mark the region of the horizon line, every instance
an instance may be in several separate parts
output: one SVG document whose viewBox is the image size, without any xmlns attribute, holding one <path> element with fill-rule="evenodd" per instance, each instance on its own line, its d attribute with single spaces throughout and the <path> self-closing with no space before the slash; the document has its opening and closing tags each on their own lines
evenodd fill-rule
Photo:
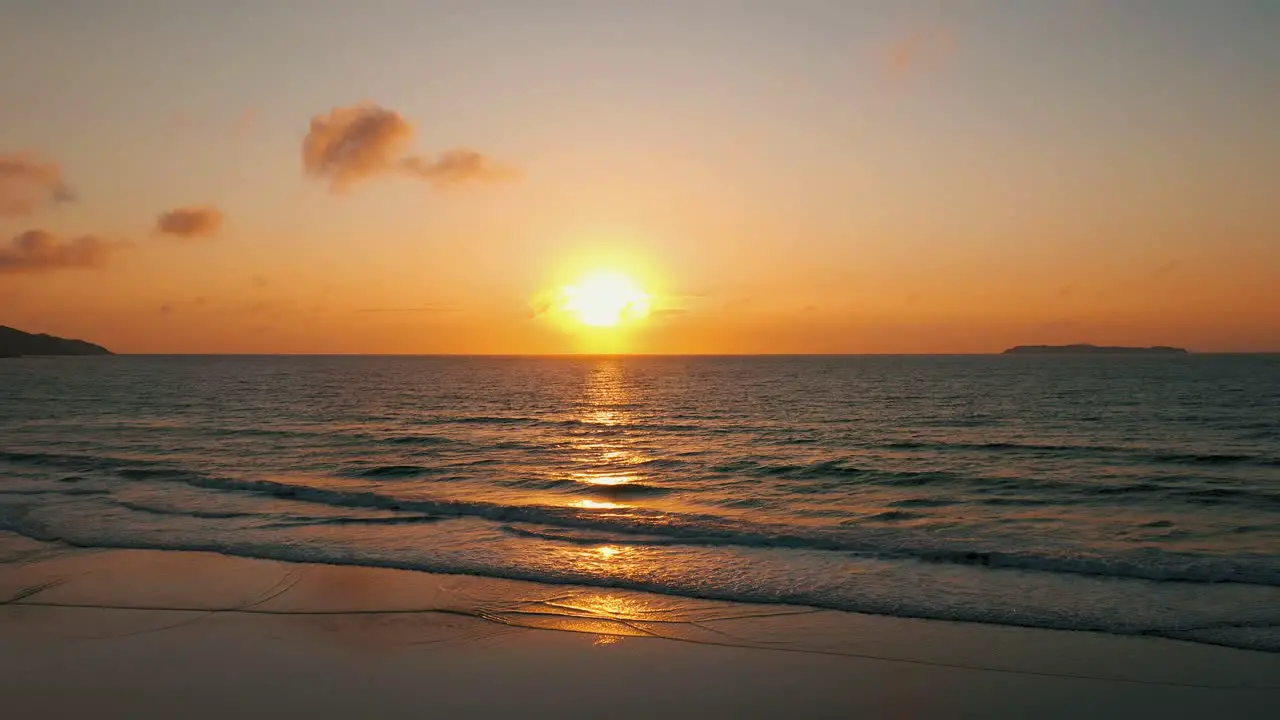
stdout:
<svg viewBox="0 0 1280 720">
<path fill-rule="evenodd" d="M 115 356 L 158 357 L 427 357 L 450 358 L 575 358 L 630 357 L 679 358 L 695 357 L 718 358 L 765 357 L 787 358 L 792 357 L 991 357 L 1007 355 L 1025 355 L 1001 351 L 984 352 L 841 352 L 819 353 L 626 353 L 467 353 L 459 352 L 407 353 L 315 352 L 111 352 Z M 1217 351 L 1186 351 L 1185 355 L 1269 355 L 1280 354 L 1280 349 L 1271 350 Z M 1120 357 L 1146 356 L 1142 353 L 1096 353 L 1109 357 Z M 1094 356 L 1089 353 L 1060 353 L 1069 357 Z M 1037 357 L 1056 356 L 1052 353 L 1031 355 Z"/>
</svg>

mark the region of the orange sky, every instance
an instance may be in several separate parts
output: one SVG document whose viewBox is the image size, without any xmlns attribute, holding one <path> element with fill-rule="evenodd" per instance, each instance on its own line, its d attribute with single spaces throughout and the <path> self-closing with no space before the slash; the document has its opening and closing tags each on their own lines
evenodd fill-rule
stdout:
<svg viewBox="0 0 1280 720">
<path fill-rule="evenodd" d="M 0 136 L 0 324 L 92 340 L 120 352 L 161 353 L 782 353 L 993 352 L 1018 343 L 1172 344 L 1202 351 L 1280 351 L 1280 134 L 1273 129 L 1280 114 L 1280 13 L 1249 2 L 1131 4 L 1060 2 L 997 8 L 993 3 L 674 3 L 387 3 L 378 13 L 345 4 L 286 7 L 231 0 L 224 6 L 114 10 L 93 5 L 15 4 L 0 10 L 0 65 L 24 69 L 0 77 L 8 108 Z M 630 272 L 653 296 L 653 313 L 625 329 L 589 330 L 541 311 L 538 298 L 587 271 L 605 266 Z"/>
</svg>

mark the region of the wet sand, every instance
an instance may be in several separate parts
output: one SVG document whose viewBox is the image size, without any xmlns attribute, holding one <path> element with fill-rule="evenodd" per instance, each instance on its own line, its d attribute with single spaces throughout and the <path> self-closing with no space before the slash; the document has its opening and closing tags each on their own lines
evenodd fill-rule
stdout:
<svg viewBox="0 0 1280 720">
<path fill-rule="evenodd" d="M 13 717 L 204 718 L 474 717 L 641 718 L 658 717 L 847 718 L 1088 717 L 1271 717 L 1280 700 L 1280 655 L 1158 639 L 893 618 L 792 607 L 688 600 L 645 593 L 367 568 L 293 564 L 200 553 L 135 550 L 79 550 L 7 537 L 0 576 L 0 697 Z"/>
</svg>

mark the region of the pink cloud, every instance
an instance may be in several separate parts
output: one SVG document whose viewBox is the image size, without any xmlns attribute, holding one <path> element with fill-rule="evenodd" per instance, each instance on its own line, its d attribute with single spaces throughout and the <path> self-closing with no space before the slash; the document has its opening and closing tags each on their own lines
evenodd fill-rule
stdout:
<svg viewBox="0 0 1280 720">
<path fill-rule="evenodd" d="M 157 233 L 186 238 L 211 236 L 221 228 L 224 217 L 223 213 L 215 207 L 207 206 L 189 206 L 175 209 L 161 214 L 157 218 L 155 230 Z"/>
<path fill-rule="evenodd" d="M 514 170 L 496 165 L 481 153 L 468 149 L 447 150 L 433 160 L 406 153 L 414 134 L 413 124 L 397 112 L 368 102 L 346 107 L 334 107 L 329 113 L 313 117 L 302 145 L 303 170 L 306 175 L 328 181 L 333 192 L 341 192 L 357 182 L 388 173 L 402 173 L 440 185 L 449 185 L 472 181 L 507 179 L 515 176 Z"/>
<path fill-rule="evenodd" d="M 0 273 L 38 273 L 64 269 L 78 269 L 95 268 L 104 265 L 111 254 L 123 247 L 123 243 L 106 240 L 94 235 L 85 235 L 63 241 L 48 231 L 35 229 L 26 231 L 12 238 L 8 247 L 0 247 Z"/>
<path fill-rule="evenodd" d="M 65 183 L 58 164 L 43 162 L 28 153 L 0 154 L 0 216 L 21 216 L 31 214 L 45 205 L 73 200 L 73 194 Z"/>
</svg>

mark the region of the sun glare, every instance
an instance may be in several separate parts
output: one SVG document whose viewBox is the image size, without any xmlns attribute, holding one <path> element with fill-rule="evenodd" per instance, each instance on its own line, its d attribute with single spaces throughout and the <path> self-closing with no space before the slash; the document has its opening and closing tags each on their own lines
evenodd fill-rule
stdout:
<svg viewBox="0 0 1280 720">
<path fill-rule="evenodd" d="M 575 316 L 580 323 L 594 327 L 613 327 L 628 321 L 643 319 L 649 314 L 651 297 L 641 289 L 635 281 L 625 274 L 611 271 L 598 271 L 585 276 L 575 283 L 564 288 L 563 309 Z"/>
</svg>

